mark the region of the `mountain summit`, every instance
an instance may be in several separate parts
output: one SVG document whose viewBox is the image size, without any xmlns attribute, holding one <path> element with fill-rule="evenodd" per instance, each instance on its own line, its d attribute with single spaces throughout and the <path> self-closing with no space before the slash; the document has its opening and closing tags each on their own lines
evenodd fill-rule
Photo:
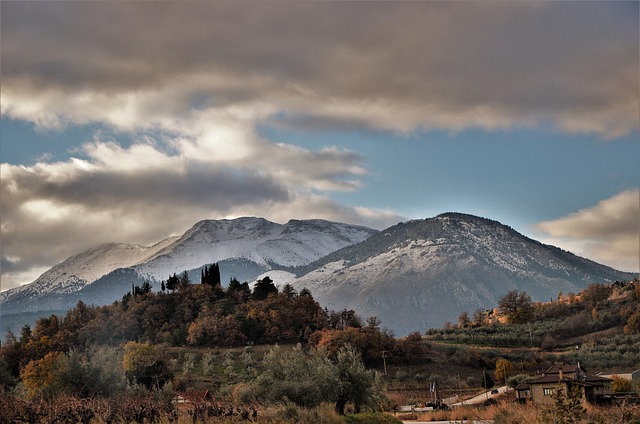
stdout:
<svg viewBox="0 0 640 424">
<path fill-rule="evenodd" d="M 439 327 L 446 321 L 456 321 L 461 312 L 495 307 L 499 298 L 510 290 L 525 290 L 535 300 L 548 300 L 560 293 L 577 292 L 591 283 L 633 278 L 633 274 L 621 272 L 554 247 L 537 242 L 496 221 L 459 213 L 446 213 L 430 219 L 411 221 L 393 226 L 359 243 L 337 251 L 301 269 L 300 276 L 294 283 L 298 288 L 307 287 L 321 304 L 331 309 L 353 309 L 364 317 L 377 316 L 385 326 L 400 335 L 413 331 L 423 331 L 430 327 Z"/>
<path fill-rule="evenodd" d="M 66 309 L 75 305 L 78 300 L 98 305 L 110 303 L 122 297 L 132 286 L 146 280 L 159 287 L 160 282 L 173 273 L 190 271 L 192 280 L 199 279 L 201 266 L 216 262 L 220 263 L 223 283 L 235 276 L 241 280 L 250 280 L 274 267 L 285 268 L 305 265 L 343 247 L 362 241 L 378 231 L 369 228 L 321 220 L 291 220 L 285 224 L 274 223 L 262 218 L 245 217 L 231 220 L 204 220 L 197 223 L 180 237 L 171 237 L 161 241 L 151 247 L 112 243 L 96 247 L 71 257 L 47 271 L 32 283 L 0 293 L 3 314 Z"/>
</svg>

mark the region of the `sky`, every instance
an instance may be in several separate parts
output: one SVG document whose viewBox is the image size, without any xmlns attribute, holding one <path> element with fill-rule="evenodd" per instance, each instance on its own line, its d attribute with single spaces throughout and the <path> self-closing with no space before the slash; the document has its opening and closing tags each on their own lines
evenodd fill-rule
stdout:
<svg viewBox="0 0 640 424">
<path fill-rule="evenodd" d="M 66 258 L 101 243 L 118 242 L 148 245 L 184 232 L 199 220 L 259 216 L 282 224 L 290 219 L 320 218 L 383 229 L 404 220 L 429 218 L 445 212 L 464 212 L 497 220 L 530 237 L 621 270 L 639 272 L 640 196 L 639 5 L 638 1 L 484 1 L 480 2 L 392 1 L 221 1 L 211 2 L 148 1 L 140 2 L 1 2 L 1 122 L 0 131 L 1 291 L 27 283 Z"/>
</svg>

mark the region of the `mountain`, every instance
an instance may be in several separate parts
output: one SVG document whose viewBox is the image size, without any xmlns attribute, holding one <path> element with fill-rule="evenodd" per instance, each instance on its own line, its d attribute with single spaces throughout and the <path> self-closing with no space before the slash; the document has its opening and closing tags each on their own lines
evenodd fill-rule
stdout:
<svg viewBox="0 0 640 424">
<path fill-rule="evenodd" d="M 283 225 L 260 218 L 247 217 L 230 220 L 205 220 L 197 223 L 180 237 L 170 237 L 150 247 L 112 243 L 99 246 L 71 257 L 47 271 L 32 283 L 0 293 L 1 310 L 3 314 L 9 314 L 70 308 L 80 299 L 89 304 L 107 304 L 121 298 L 135 284 L 141 284 L 146 279 L 156 286 L 174 272 L 190 271 L 192 281 L 199 281 L 201 266 L 217 262 L 221 265 L 223 283 L 234 276 L 241 280 L 251 280 L 269 269 L 294 267 L 305 265 L 343 247 L 362 241 L 378 231 L 369 228 L 321 220 L 292 220 Z"/>
<path fill-rule="evenodd" d="M 308 288 L 320 304 L 334 310 L 353 309 L 363 317 L 378 316 L 384 326 L 401 335 L 440 326 L 447 321 L 456 322 L 460 312 L 495 307 L 500 297 L 510 290 L 525 290 L 535 300 L 548 300 L 561 292 L 578 292 L 590 283 L 632 279 L 634 274 L 621 272 L 531 239 L 496 221 L 458 213 L 446 213 L 430 219 L 401 223 L 370 237 L 362 242 L 337 251 L 298 270 L 299 277 L 291 283 L 298 289 Z"/>
</svg>

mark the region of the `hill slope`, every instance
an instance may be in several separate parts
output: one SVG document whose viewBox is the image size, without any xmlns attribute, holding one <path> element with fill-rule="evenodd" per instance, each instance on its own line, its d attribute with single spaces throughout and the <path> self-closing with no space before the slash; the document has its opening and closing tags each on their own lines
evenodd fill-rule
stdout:
<svg viewBox="0 0 640 424">
<path fill-rule="evenodd" d="M 331 309 L 353 309 L 364 317 L 377 316 L 384 325 L 400 335 L 441 325 L 446 321 L 456 321 L 460 312 L 494 307 L 501 296 L 509 290 L 525 290 L 536 300 L 547 300 L 561 292 L 578 291 L 593 282 L 602 282 L 633 278 L 633 274 L 621 272 L 530 239 L 495 221 L 458 213 L 448 213 L 429 219 L 398 224 L 360 243 L 335 252 L 299 270 L 300 277 L 293 282 L 297 288 L 308 287 L 321 304 Z"/>
</svg>

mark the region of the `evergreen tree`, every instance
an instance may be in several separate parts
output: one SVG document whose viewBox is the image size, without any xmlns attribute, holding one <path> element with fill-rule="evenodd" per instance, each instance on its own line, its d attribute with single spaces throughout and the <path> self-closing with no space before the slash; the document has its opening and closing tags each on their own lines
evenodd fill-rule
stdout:
<svg viewBox="0 0 640 424">
<path fill-rule="evenodd" d="M 282 292 L 288 299 L 292 299 L 296 297 L 298 295 L 297 294 L 294 288 L 291 284 L 287 283 L 283 288 Z"/>
<path fill-rule="evenodd" d="M 173 291 L 171 292 L 175 291 L 178 285 L 179 279 L 175 272 L 168 279 L 166 283 L 166 289 Z"/>
<path fill-rule="evenodd" d="M 262 279 L 257 281 L 254 287 L 252 295 L 252 299 L 257 300 L 263 300 L 267 298 L 269 294 L 277 294 L 279 289 L 274 285 L 272 280 L 267 275 Z"/>
</svg>

